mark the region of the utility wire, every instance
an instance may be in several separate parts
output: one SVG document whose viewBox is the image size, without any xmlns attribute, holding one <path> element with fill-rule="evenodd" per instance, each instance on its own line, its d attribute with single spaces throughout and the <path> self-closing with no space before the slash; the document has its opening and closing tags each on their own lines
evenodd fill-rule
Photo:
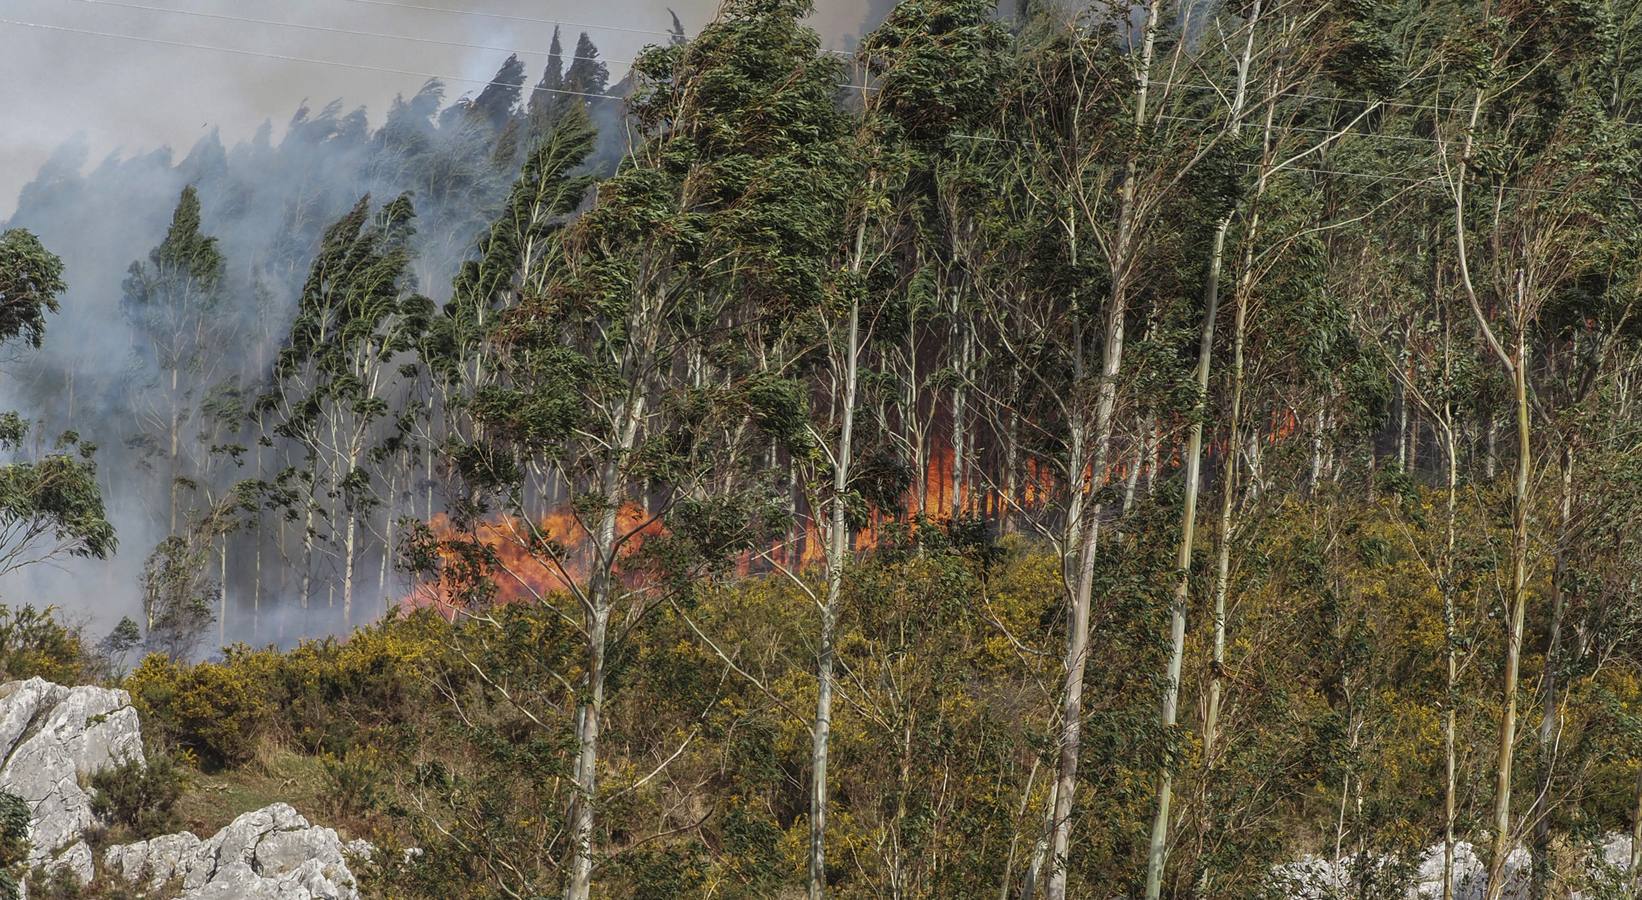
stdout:
<svg viewBox="0 0 1642 900">
<path fill-rule="evenodd" d="M 0 17 L 0 24 L 50 31 L 136 41 L 176 47 L 205 50 L 285 61 L 331 66 L 444 81 L 481 85 L 499 85 L 507 87 L 520 87 L 509 83 L 451 75 L 436 74 L 392 67 L 314 58 L 203 44 L 153 37 L 100 31 L 11 19 Z M 545 88 L 537 88 L 549 93 L 603 99 L 623 100 L 620 95 Z"/>
<path fill-rule="evenodd" d="M 669 30 L 648 29 L 628 26 L 590 25 L 553 19 L 481 11 L 455 10 L 393 0 L 342 0 L 348 2 L 379 6 L 408 9 L 452 15 L 477 17 L 549 25 L 561 25 L 570 27 L 602 29 L 640 34 L 678 37 L 677 33 Z M 821 52 L 845 56 L 854 55 L 846 51 L 822 50 Z"/>
<path fill-rule="evenodd" d="M 235 16 L 201 11 L 152 6 L 115 0 L 67 0 L 86 4 L 261 25 L 374 38 L 489 51 L 503 53 L 549 56 L 551 50 L 515 49 L 506 47 L 409 35 L 385 33 L 330 26 Z M 568 55 L 561 52 L 561 58 L 568 60 L 631 64 L 634 60 Z"/>
<path fill-rule="evenodd" d="M 482 86 L 499 86 L 524 89 L 524 85 L 479 78 L 427 72 L 393 67 L 315 58 L 183 41 L 148 36 L 103 31 L 12 19 L 0 17 L 0 24 L 47 31 L 135 41 L 160 45 L 218 52 L 283 61 L 344 68 Z M 623 95 L 540 87 L 530 88 L 553 94 L 601 99 L 626 100 Z M 838 87 L 862 90 L 876 90 L 869 86 L 841 83 Z M 79 2 L 104 2 L 104 0 L 79 0 Z"/>
</svg>

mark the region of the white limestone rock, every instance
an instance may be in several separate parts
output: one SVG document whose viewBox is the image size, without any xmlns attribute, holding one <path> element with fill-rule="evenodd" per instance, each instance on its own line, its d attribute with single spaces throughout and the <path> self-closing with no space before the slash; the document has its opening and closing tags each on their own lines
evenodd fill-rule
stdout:
<svg viewBox="0 0 1642 900">
<path fill-rule="evenodd" d="M 1362 868 L 1354 854 L 1338 861 L 1310 855 L 1271 870 L 1268 885 L 1294 900 L 1325 900 L 1351 894 L 1353 873 Z M 1488 876 L 1486 866 L 1473 846 L 1466 842 L 1456 842 L 1454 856 L 1453 883 L 1455 900 L 1483 900 L 1487 894 Z M 1406 896 L 1411 900 L 1428 900 L 1442 897 L 1443 847 L 1439 843 L 1424 850 Z M 1530 895 L 1531 854 L 1519 846 L 1508 855 L 1505 870 L 1505 900 L 1528 900 Z M 1388 867 L 1396 863 L 1392 857 L 1369 854 L 1368 867 Z"/>
<path fill-rule="evenodd" d="M 95 822 L 88 793 L 80 784 L 93 773 L 122 761 L 143 759 L 138 717 L 125 691 L 88 686 L 68 688 L 35 678 L 0 686 L 0 789 L 22 798 L 31 808 L 31 851 L 28 863 L 54 869 L 67 867 L 83 880 L 90 879 L 90 851 L 80 838 Z"/>
<path fill-rule="evenodd" d="M 288 805 L 281 803 L 243 814 L 205 842 L 188 832 L 110 848 L 104 854 L 104 869 L 132 881 L 142 880 L 153 889 L 173 880 L 181 882 L 183 900 L 355 900 L 359 897 L 354 877 L 348 867 L 347 856 L 360 850 L 358 842 L 345 845 L 333 829 L 313 825 Z"/>
<path fill-rule="evenodd" d="M 186 871 L 185 862 L 201 844 L 200 839 L 189 831 L 161 836 L 145 841 L 108 848 L 104 854 L 104 870 L 129 882 L 144 881 L 153 888 L 182 877 Z"/>
</svg>

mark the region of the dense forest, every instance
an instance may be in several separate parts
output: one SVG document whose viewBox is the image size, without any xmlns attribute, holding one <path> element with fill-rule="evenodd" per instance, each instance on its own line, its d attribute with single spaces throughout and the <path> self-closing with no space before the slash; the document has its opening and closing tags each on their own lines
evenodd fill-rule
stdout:
<svg viewBox="0 0 1642 900">
<path fill-rule="evenodd" d="M 585 35 L 535 82 L 515 57 L 478 94 L 447 105 L 438 83 L 395 105 L 379 128 L 336 104 L 228 151 L 210 137 L 183 159 L 58 160 L 23 193 L 0 247 L 0 337 L 11 341 L 0 492 L 0 572 L 140 543 L 142 571 L 120 574 L 143 608 L 100 643 L 73 630 L 0 628 L 6 672 L 122 683 L 189 784 L 296 789 L 378 847 L 366 880 L 383 897 L 1402 897 L 1433 868 L 1436 896 L 1636 897 L 1642 862 L 1642 364 L 1642 5 L 1598 0 L 1258 0 L 998 7 L 988 0 L 903 0 L 848 53 L 823 49 L 804 0 L 728 0 L 712 24 L 647 49 L 617 84 Z M 103 330 L 60 335 L 54 313 L 80 279 L 102 280 Z M 161 191 L 171 214 L 136 236 L 113 208 Z"/>
</svg>

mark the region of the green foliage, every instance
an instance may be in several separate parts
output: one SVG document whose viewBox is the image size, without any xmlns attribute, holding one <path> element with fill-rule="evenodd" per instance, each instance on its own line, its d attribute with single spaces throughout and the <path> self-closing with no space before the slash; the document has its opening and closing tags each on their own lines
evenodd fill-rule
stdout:
<svg viewBox="0 0 1642 900">
<path fill-rule="evenodd" d="M 29 835 L 31 811 L 27 803 L 15 795 L 8 792 L 0 792 L 0 897 L 4 900 L 16 900 L 20 895 L 19 888 L 30 848 Z"/>
<path fill-rule="evenodd" d="M 208 771 L 249 761 L 277 712 L 261 685 L 242 667 L 218 663 L 183 664 L 164 654 L 150 654 L 123 682 L 142 718 L 146 737 L 158 746 L 176 751 Z"/>
<path fill-rule="evenodd" d="M 168 754 L 150 754 L 146 762 L 136 759 L 125 760 L 94 773 L 91 778 L 91 807 L 93 814 L 105 823 L 119 827 L 130 840 L 143 840 L 178 830 L 181 823 L 176 811 L 177 802 L 186 786 L 186 776 L 175 760 Z"/>
<path fill-rule="evenodd" d="M 222 587 L 208 576 L 209 546 L 199 546 L 198 534 L 163 538 L 146 560 L 141 577 L 142 596 L 147 628 L 145 639 L 148 648 L 184 660 L 196 649 L 206 630 L 216 617 L 213 608 Z"/>
<path fill-rule="evenodd" d="M 138 646 L 142 639 L 140 627 L 136 621 L 127 616 L 122 616 L 120 620 L 110 632 L 97 644 L 97 651 L 107 666 L 109 673 L 115 677 L 120 677 L 125 674 L 126 660 L 129 653 Z"/>
<path fill-rule="evenodd" d="M 58 312 L 57 296 L 66 289 L 61 260 L 44 248 L 32 233 L 21 229 L 10 229 L 0 234 L 0 344 L 20 337 L 31 346 L 37 348 L 41 345 L 45 330 L 45 314 Z"/>
<path fill-rule="evenodd" d="M 34 459 L 0 464 L 0 568 L 1 573 L 63 555 L 103 559 L 117 547 L 115 531 L 106 514 L 93 456 L 94 446 L 80 444 L 76 435 L 65 434 L 52 452 Z"/>
</svg>

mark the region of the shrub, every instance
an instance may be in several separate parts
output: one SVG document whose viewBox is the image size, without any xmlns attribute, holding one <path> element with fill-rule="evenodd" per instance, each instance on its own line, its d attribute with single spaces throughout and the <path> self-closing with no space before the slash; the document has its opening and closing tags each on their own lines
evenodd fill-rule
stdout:
<svg viewBox="0 0 1642 900">
<path fill-rule="evenodd" d="M 94 774 L 91 779 L 92 792 L 91 805 L 93 813 L 105 822 L 125 827 L 139 840 L 176 830 L 180 822 L 175 807 L 184 786 L 184 772 L 167 754 L 153 754 L 146 765 L 134 758 Z"/>
<path fill-rule="evenodd" d="M 371 748 L 358 748 L 347 752 L 342 757 L 326 756 L 323 761 L 327 796 L 332 812 L 340 816 L 363 816 L 377 809 L 384 800 L 387 774 L 379 754 Z"/>
<path fill-rule="evenodd" d="M 10 793 L 0 792 L 0 900 L 17 900 L 20 894 L 20 878 L 30 848 L 29 829 L 31 814 L 28 805 L 20 798 Z"/>
<path fill-rule="evenodd" d="M 0 672 L 6 680 L 39 677 L 61 684 L 78 684 L 88 680 L 88 656 L 78 630 L 59 621 L 54 606 L 39 610 L 29 604 L 17 609 L 0 606 Z"/>
<path fill-rule="evenodd" d="M 251 760 L 258 742 L 273 717 L 275 708 L 263 688 L 255 683 L 242 667 L 211 663 L 184 666 L 161 654 L 151 654 L 126 678 L 125 685 L 150 734 L 176 748 L 194 753 L 202 768 L 212 771 Z"/>
</svg>

